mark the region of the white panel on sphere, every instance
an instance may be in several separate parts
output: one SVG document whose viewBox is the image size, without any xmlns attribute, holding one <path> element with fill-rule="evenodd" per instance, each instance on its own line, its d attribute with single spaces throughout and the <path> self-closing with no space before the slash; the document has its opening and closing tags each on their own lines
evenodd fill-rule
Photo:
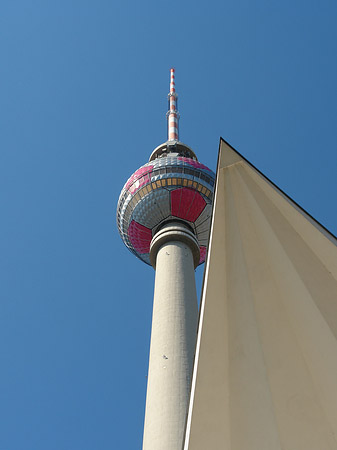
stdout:
<svg viewBox="0 0 337 450">
<path fill-rule="evenodd" d="M 206 265 L 191 397 L 184 450 L 337 450 L 337 240 L 226 143 L 221 141 L 209 250 Z"/>
<path fill-rule="evenodd" d="M 209 217 L 211 217 L 212 211 L 212 206 L 211 204 L 207 204 L 202 212 L 202 214 L 196 219 L 195 224 L 196 228 L 201 231 L 205 231 L 209 232 Z"/>
<path fill-rule="evenodd" d="M 143 199 L 142 200 L 142 207 L 137 209 L 133 215 L 133 219 L 139 223 L 146 226 L 151 229 L 163 220 L 170 215 L 170 194 L 168 190 L 164 189 L 158 189 Z"/>
</svg>

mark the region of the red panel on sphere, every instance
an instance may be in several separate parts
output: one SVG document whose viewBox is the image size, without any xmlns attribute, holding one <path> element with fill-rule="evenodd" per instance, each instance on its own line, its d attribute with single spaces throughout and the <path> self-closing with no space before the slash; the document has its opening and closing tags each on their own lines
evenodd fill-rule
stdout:
<svg viewBox="0 0 337 450">
<path fill-rule="evenodd" d="M 172 215 L 189 221 L 194 222 L 199 216 L 205 207 L 206 206 L 206 202 L 200 194 L 196 191 L 192 189 L 186 188 L 180 188 L 171 192 L 171 207 Z"/>
<path fill-rule="evenodd" d="M 152 165 L 148 166 L 142 167 L 135 172 L 129 179 L 126 184 L 125 187 L 126 190 L 129 189 L 132 184 L 139 178 L 143 175 L 151 173 L 152 171 L 153 166 Z"/>
<path fill-rule="evenodd" d="M 195 192 L 195 196 L 192 204 L 188 214 L 187 220 L 192 221 L 190 222 L 195 222 L 197 218 L 198 218 L 205 207 L 206 206 L 206 202 L 201 195 L 197 192 Z"/>
<path fill-rule="evenodd" d="M 194 159 L 183 157 L 178 157 L 179 160 L 183 161 L 196 168 L 206 169 L 206 170 L 210 171 L 210 169 L 206 166 L 198 162 L 193 160 Z"/>
<path fill-rule="evenodd" d="M 150 229 L 144 226 L 133 220 L 132 220 L 128 229 L 128 235 L 131 243 L 135 250 L 141 254 L 149 253 L 150 249 L 150 245 L 152 238 L 152 233 Z"/>
<path fill-rule="evenodd" d="M 129 191 L 133 194 L 143 186 L 151 181 L 151 179 L 150 172 L 134 182 L 132 186 L 129 187 Z"/>
<path fill-rule="evenodd" d="M 203 263 L 205 261 L 206 253 L 206 247 L 204 246 L 200 246 L 200 257 L 199 264 Z"/>
</svg>

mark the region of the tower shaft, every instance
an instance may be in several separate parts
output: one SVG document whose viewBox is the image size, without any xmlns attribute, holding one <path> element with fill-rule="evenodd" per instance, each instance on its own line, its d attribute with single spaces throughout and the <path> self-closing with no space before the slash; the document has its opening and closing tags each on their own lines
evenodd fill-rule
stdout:
<svg viewBox="0 0 337 450">
<path fill-rule="evenodd" d="M 198 312 L 196 288 L 195 284 L 194 269 L 199 260 L 199 250 L 195 237 L 183 224 L 172 222 L 160 230 L 153 238 L 151 246 L 151 260 L 156 269 L 151 341 L 144 431 L 143 450 L 178 450 L 182 448 L 184 431 L 190 391 L 190 386 L 195 347 Z"/>
</svg>

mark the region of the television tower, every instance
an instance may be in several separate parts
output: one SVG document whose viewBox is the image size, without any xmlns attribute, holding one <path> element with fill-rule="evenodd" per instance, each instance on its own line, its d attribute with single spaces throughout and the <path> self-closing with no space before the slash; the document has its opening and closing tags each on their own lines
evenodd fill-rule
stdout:
<svg viewBox="0 0 337 450">
<path fill-rule="evenodd" d="M 147 264 L 151 264 L 156 269 L 147 393 L 143 445 L 143 450 L 178 450 L 182 448 L 184 431 L 188 405 L 195 348 L 198 313 L 194 269 L 205 260 L 206 248 L 209 233 L 214 180 L 214 172 L 199 162 L 193 150 L 179 140 L 179 113 L 177 107 L 177 95 L 175 87 L 175 69 L 170 69 L 169 109 L 167 113 L 168 127 L 168 140 L 153 151 L 148 162 L 136 171 L 128 180 L 121 191 L 117 208 L 117 221 L 119 232 L 123 241 L 130 251 Z"/>
</svg>

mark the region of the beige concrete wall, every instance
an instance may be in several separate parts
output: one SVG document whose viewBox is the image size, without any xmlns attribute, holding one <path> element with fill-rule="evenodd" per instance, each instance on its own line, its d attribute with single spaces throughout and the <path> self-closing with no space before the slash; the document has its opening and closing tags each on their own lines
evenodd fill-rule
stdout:
<svg viewBox="0 0 337 450">
<path fill-rule="evenodd" d="M 185 450 L 337 450 L 337 251 L 336 240 L 229 147 L 222 142 L 210 246 L 201 309 L 201 315 L 185 446 Z"/>
<path fill-rule="evenodd" d="M 189 397 L 192 369 L 194 356 L 198 313 L 197 299 L 195 283 L 193 254 L 189 245 L 181 241 L 174 241 L 174 231 L 171 240 L 160 247 L 156 259 L 156 271 L 151 341 L 143 446 L 143 450 L 180 450 L 182 446 Z"/>
</svg>

